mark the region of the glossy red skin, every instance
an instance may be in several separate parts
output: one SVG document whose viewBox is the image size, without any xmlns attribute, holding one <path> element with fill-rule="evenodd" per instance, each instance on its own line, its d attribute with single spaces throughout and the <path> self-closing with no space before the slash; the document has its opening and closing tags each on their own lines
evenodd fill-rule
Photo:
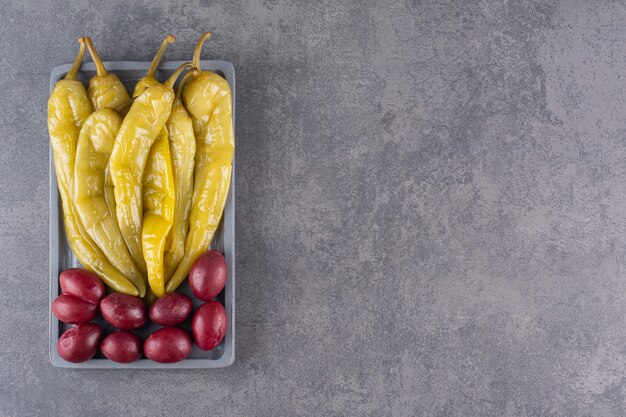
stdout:
<svg viewBox="0 0 626 417">
<path fill-rule="evenodd" d="M 193 308 L 193 304 L 191 298 L 184 294 L 178 293 L 168 293 L 154 302 L 150 307 L 149 312 L 149 319 L 156 323 L 165 326 L 175 326 L 184 322 L 190 315 Z"/>
<path fill-rule="evenodd" d="M 192 341 L 188 332 L 180 328 L 174 327 L 165 327 L 154 332 L 144 341 L 144 352 L 147 357 L 155 362 L 164 363 L 173 363 L 178 362 L 186 358 L 190 353 L 192 349 Z"/>
<path fill-rule="evenodd" d="M 204 301 L 208 301 L 217 296 L 224 288 L 227 277 L 227 265 L 224 257 L 218 250 L 209 250 L 198 257 L 191 267 L 189 274 L 189 283 L 193 293 L 196 297 Z"/>
<path fill-rule="evenodd" d="M 227 325 L 227 318 L 225 309 L 218 301 L 208 301 L 195 311 L 192 321 L 192 331 L 194 340 L 200 349 L 205 350 L 210 350 L 218 346 L 224 338 Z"/>
<path fill-rule="evenodd" d="M 100 308 L 102 315 L 107 322 L 121 330 L 131 330 L 136 329 L 144 325 L 146 321 L 145 303 L 141 298 L 121 293 L 112 293 L 103 298 L 100 304 Z"/>
<path fill-rule="evenodd" d="M 124 331 L 117 331 L 110 334 L 103 339 L 100 345 L 100 348 L 103 354 L 109 359 L 115 362 L 122 363 L 130 363 L 140 359 L 142 354 L 142 344 L 139 337 L 131 333 Z"/>
<path fill-rule="evenodd" d="M 98 325 L 91 323 L 80 323 L 63 333 L 57 342 L 57 350 L 60 356 L 65 360 L 69 362 L 76 363 L 83 362 L 93 357 L 97 351 L 99 342 L 102 335 L 102 330 Z"/>
<path fill-rule="evenodd" d="M 76 297 L 90 302 L 96 304 L 105 296 L 105 288 L 101 280 L 94 274 L 84 269 L 78 268 L 74 268 L 63 271 L 60 275 L 59 280 L 62 294 L 72 295 Z"/>
<path fill-rule="evenodd" d="M 52 311 L 59 320 L 63 322 L 73 324 L 82 323 L 86 323 L 92 320 L 97 316 L 98 310 L 98 305 L 84 300 L 71 295 L 62 294 L 54 300 L 52 304 Z"/>
</svg>

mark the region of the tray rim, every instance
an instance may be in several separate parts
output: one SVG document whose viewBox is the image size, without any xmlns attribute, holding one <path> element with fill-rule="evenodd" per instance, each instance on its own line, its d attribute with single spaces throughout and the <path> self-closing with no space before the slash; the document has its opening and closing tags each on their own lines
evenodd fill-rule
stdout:
<svg viewBox="0 0 626 417">
<path fill-rule="evenodd" d="M 59 247 L 58 227 L 63 227 L 59 220 L 59 196 L 51 146 L 49 145 L 49 178 L 50 184 L 49 211 L 49 355 L 51 364 L 58 368 L 92 369 L 197 369 L 223 368 L 232 365 L 235 359 L 235 273 L 235 170 L 236 149 L 233 159 L 231 181 L 224 213 L 224 248 L 226 260 L 229 267 L 229 275 L 225 289 L 225 307 L 229 318 L 222 357 L 216 359 L 187 359 L 173 364 L 162 364 L 143 358 L 130 364 L 121 364 L 105 359 L 92 359 L 79 363 L 70 363 L 60 357 L 57 350 L 57 342 L 59 335 L 59 321 L 52 313 L 51 306 L 58 293 Z M 235 129 L 235 120 L 236 88 L 234 67 L 231 62 L 220 60 L 200 60 L 201 67 L 206 70 L 221 71 L 230 85 L 232 96 L 233 129 Z M 104 65 L 111 72 L 130 70 L 148 70 L 151 61 L 105 61 Z M 72 63 L 55 66 L 52 70 L 50 78 L 50 92 L 58 81 L 71 67 Z M 163 61 L 158 70 L 173 70 L 186 61 Z M 79 72 L 86 70 L 95 71 L 94 62 L 84 62 Z"/>
</svg>

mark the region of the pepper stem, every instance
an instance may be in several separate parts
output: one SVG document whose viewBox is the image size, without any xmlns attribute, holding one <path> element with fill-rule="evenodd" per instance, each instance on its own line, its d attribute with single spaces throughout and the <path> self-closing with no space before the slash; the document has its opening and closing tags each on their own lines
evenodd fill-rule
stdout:
<svg viewBox="0 0 626 417">
<path fill-rule="evenodd" d="M 153 59 L 150 67 L 146 75 L 147 76 L 154 76 L 155 73 L 166 50 L 168 46 L 176 41 L 176 37 L 172 34 L 168 34 L 164 39 L 159 49 Z"/>
<path fill-rule="evenodd" d="M 90 37 L 86 37 L 85 40 L 88 49 L 94 63 L 96 67 L 97 76 L 106 76 L 107 72 L 102 62 L 93 45 L 92 41 Z"/>
<path fill-rule="evenodd" d="M 196 45 L 194 50 L 192 62 L 194 66 L 200 70 L 200 56 L 203 44 L 207 40 L 212 36 L 212 32 L 204 32 L 198 41 Z"/>
<path fill-rule="evenodd" d="M 180 99 L 183 87 L 190 78 L 198 74 L 198 68 L 194 68 L 184 75 L 180 82 L 176 91 L 176 99 Z"/>
<path fill-rule="evenodd" d="M 192 63 L 188 62 L 183 64 L 162 84 L 165 86 L 171 89 L 173 89 L 173 87 L 176 82 L 176 81 L 183 71 L 188 68 L 195 68 Z"/>
<path fill-rule="evenodd" d="M 77 73 L 82 63 L 86 49 L 85 39 L 81 37 L 78 40 L 80 44 L 80 48 L 75 60 L 71 68 L 64 78 L 67 80 L 72 80 L 76 79 Z"/>
</svg>

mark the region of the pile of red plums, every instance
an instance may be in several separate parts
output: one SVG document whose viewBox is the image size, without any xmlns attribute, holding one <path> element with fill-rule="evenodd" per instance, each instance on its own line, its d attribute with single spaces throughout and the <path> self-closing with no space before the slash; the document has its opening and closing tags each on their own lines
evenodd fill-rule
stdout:
<svg viewBox="0 0 626 417">
<path fill-rule="evenodd" d="M 66 361 L 76 363 L 91 359 L 99 348 L 106 358 L 119 363 L 129 363 L 138 360 L 144 355 L 155 362 L 172 363 L 185 359 L 191 353 L 193 342 L 189 332 L 178 326 L 182 324 L 193 314 L 191 325 L 193 340 L 201 350 L 211 350 L 218 346 L 224 338 L 227 324 L 226 311 L 220 302 L 213 300 L 224 289 L 227 275 L 227 266 L 223 255 L 219 251 L 211 250 L 201 255 L 194 263 L 189 274 L 189 283 L 194 296 L 205 302 L 194 313 L 192 299 L 183 293 L 169 293 L 155 300 L 146 313 L 146 306 L 142 298 L 121 293 L 111 293 L 105 296 L 105 288 L 101 280 L 94 274 L 84 269 L 76 268 L 63 271 L 59 277 L 61 293 L 52 303 L 52 311 L 60 321 L 75 325 L 62 334 L 57 343 L 58 354 Z M 163 326 L 149 335 L 143 342 L 133 331 L 145 326 L 149 320 Z M 118 329 L 104 337 L 102 328 L 91 321 L 97 318 L 99 311 L 106 322 Z"/>
</svg>

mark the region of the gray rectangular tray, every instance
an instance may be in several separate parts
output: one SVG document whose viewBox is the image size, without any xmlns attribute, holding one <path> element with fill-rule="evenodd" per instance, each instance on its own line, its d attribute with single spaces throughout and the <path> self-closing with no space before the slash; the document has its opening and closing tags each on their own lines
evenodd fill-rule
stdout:
<svg viewBox="0 0 626 417">
<path fill-rule="evenodd" d="M 59 355 L 57 349 L 57 341 L 60 335 L 71 326 L 61 322 L 50 312 L 50 330 L 49 335 L 51 363 L 55 366 L 64 368 L 139 369 L 185 369 L 226 367 L 234 363 L 235 351 L 235 164 L 233 160 L 233 168 L 229 192 L 221 225 L 211 246 L 223 252 L 227 261 L 228 275 L 225 289 L 218 298 L 226 308 L 228 324 L 224 340 L 218 347 L 208 352 L 200 350 L 195 344 L 191 353 L 184 361 L 171 364 L 160 364 L 145 358 L 129 364 L 121 364 L 108 360 L 99 352 L 93 359 L 80 363 L 65 362 Z M 80 266 L 66 239 L 59 195 L 51 148 L 50 151 L 50 304 L 59 294 L 58 276 L 63 270 Z M 137 80 L 145 74 L 151 62 L 119 61 L 105 62 L 106 69 L 118 75 L 131 94 Z M 233 64 L 225 61 L 201 60 L 201 68 L 221 74 L 228 82 L 232 91 L 233 107 L 233 125 L 235 116 L 235 76 Z M 155 76 L 162 81 L 171 74 L 183 61 L 168 61 L 162 63 Z M 71 63 L 53 68 L 51 73 L 50 86 L 51 92 L 55 85 L 70 69 Z M 85 84 L 95 73 L 95 67 L 91 61 L 82 65 L 79 77 Z M 159 327 L 152 322 L 144 327 L 134 332 L 143 339 Z M 102 327 L 105 335 L 115 330 L 99 316 L 94 322 Z M 186 280 L 179 291 L 192 295 Z M 195 309 L 202 303 L 193 297 Z M 181 326 L 190 331 L 189 320 Z"/>
</svg>

